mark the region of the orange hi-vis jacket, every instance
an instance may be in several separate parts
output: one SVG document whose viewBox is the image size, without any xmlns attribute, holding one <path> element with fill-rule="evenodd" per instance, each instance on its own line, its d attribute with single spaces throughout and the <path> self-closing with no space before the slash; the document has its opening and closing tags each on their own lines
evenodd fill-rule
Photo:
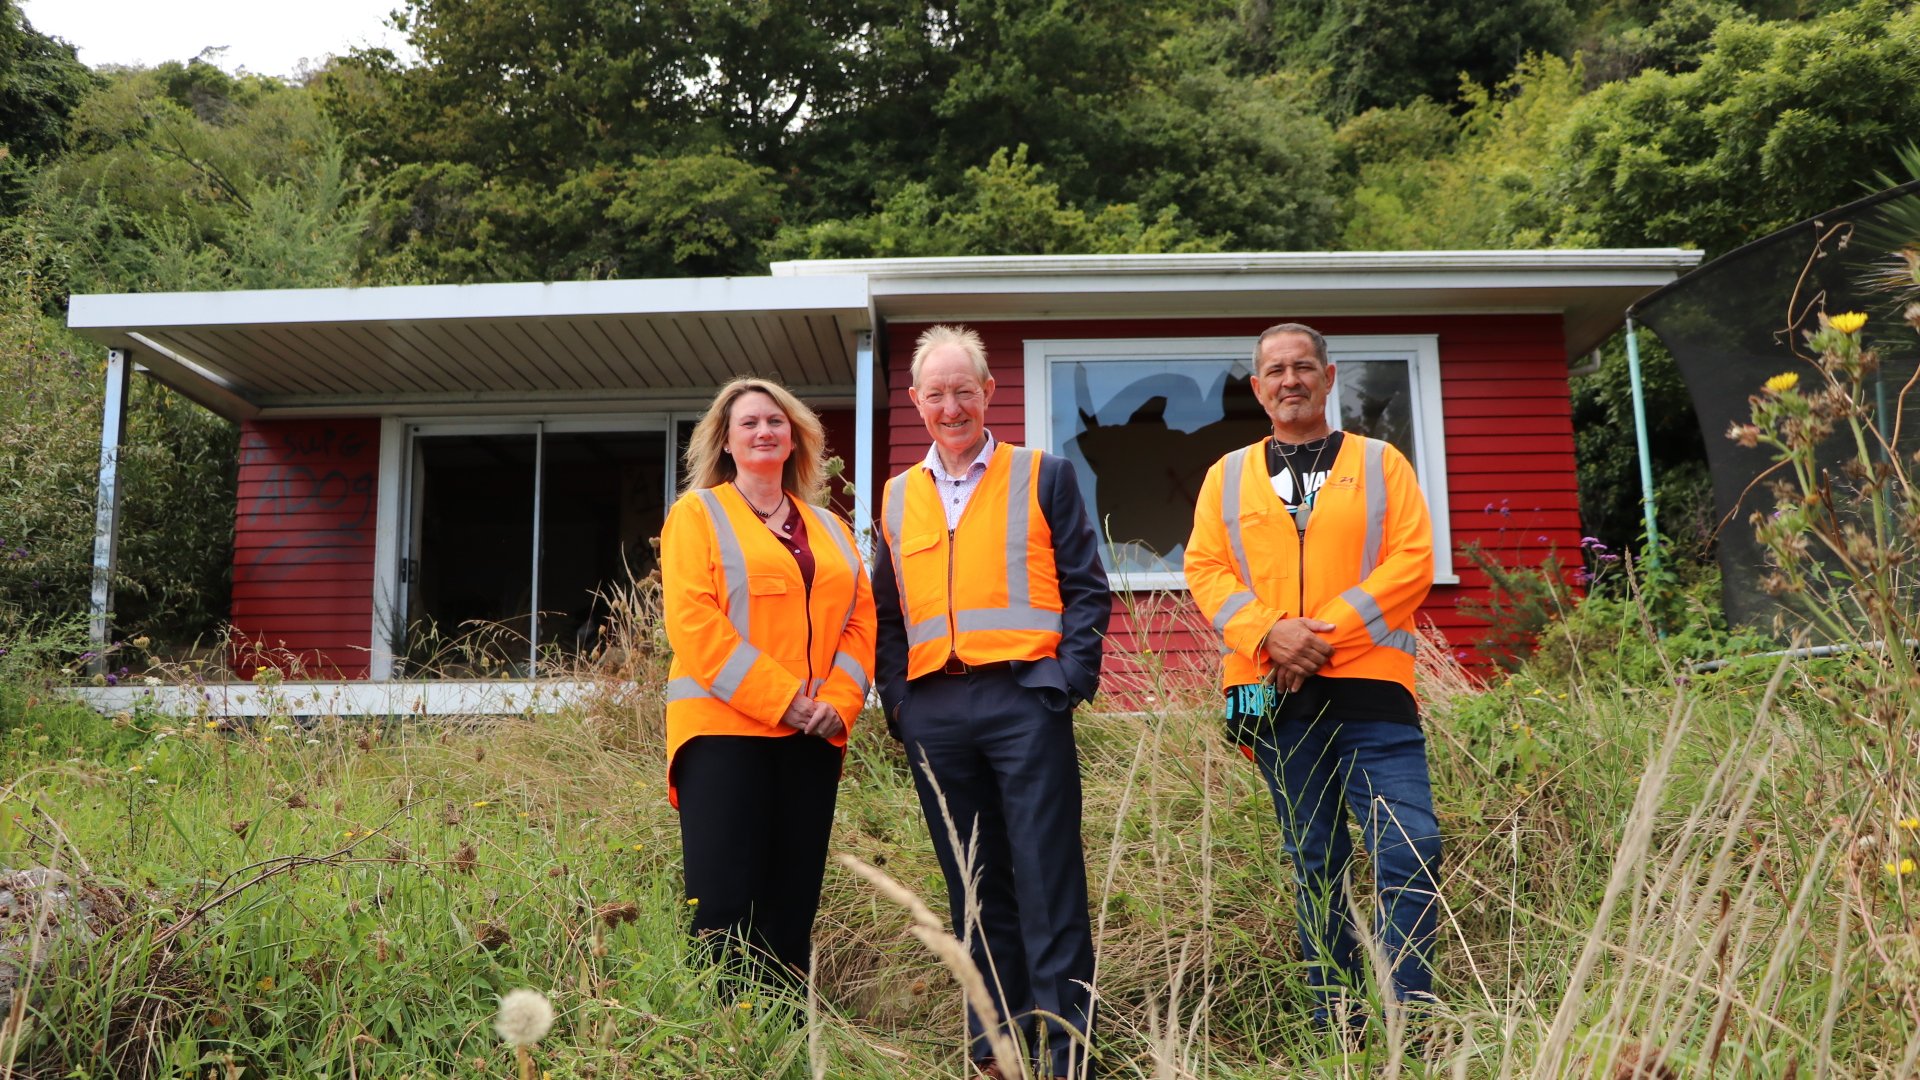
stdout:
<svg viewBox="0 0 1920 1080">
<path fill-rule="evenodd" d="M 848 525 L 836 515 L 789 494 L 793 510 L 806 515 L 807 542 L 816 562 L 812 585 L 805 584 L 795 558 L 765 526 L 732 484 L 685 493 L 669 511 L 660 540 L 666 635 L 673 653 L 667 690 L 666 739 L 671 801 L 677 806 L 677 792 L 671 785 L 672 758 L 685 741 L 700 735 L 792 736 L 798 733 L 780 721 L 797 692 L 831 704 L 850 731 L 865 702 L 874 667 L 876 621 L 871 587 Z M 844 733 L 831 741 L 844 747 Z"/>
<path fill-rule="evenodd" d="M 1040 452 L 1003 443 L 997 446 L 955 529 L 950 532 L 936 482 L 920 463 L 887 482 L 882 516 L 899 589 L 909 648 L 907 679 L 912 680 L 940 669 L 951 654 L 970 664 L 1055 657 L 1062 632 L 1062 604 L 1050 528 L 1039 500 Z"/>
<path fill-rule="evenodd" d="M 1433 576 L 1432 533 L 1428 509 L 1409 462 L 1390 444 L 1349 432 L 1308 514 L 1304 538 L 1271 483 L 1264 441 L 1230 452 L 1209 469 L 1196 505 L 1194 527 L 1185 551 L 1185 576 L 1194 600 L 1223 638 L 1223 687 L 1256 683 L 1268 677 L 1272 666 L 1263 645 L 1267 632 L 1282 618 L 1305 617 L 1331 622 L 1337 629 L 1325 635 L 1334 649 L 1319 675 L 1390 680 L 1414 690 L 1415 614 L 1429 592 Z"/>
</svg>

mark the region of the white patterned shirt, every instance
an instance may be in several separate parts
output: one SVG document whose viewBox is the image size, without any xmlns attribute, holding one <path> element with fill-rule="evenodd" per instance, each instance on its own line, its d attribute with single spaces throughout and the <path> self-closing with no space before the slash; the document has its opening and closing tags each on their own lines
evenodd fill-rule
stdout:
<svg viewBox="0 0 1920 1080">
<path fill-rule="evenodd" d="M 948 473 L 940 457 L 938 444 L 931 446 L 923 464 L 933 478 L 940 497 L 950 531 L 956 528 L 967 504 L 983 477 L 989 460 L 995 448 L 995 440 L 988 430 L 979 454 L 963 475 L 957 477 Z"/>
</svg>

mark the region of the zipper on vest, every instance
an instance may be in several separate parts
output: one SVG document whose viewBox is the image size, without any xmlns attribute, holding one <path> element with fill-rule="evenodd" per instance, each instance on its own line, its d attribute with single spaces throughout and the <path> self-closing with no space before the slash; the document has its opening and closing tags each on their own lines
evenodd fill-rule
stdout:
<svg viewBox="0 0 1920 1080">
<path fill-rule="evenodd" d="M 957 657 L 958 651 L 957 621 L 955 617 L 954 580 L 955 547 L 957 530 L 957 526 L 948 530 L 947 571 L 947 586 L 950 656 Z"/>
<path fill-rule="evenodd" d="M 1296 610 L 1301 618 L 1305 618 L 1304 605 L 1304 584 L 1305 562 L 1304 552 L 1305 546 L 1306 528 L 1302 527 L 1297 530 L 1297 571 L 1296 576 L 1297 598 L 1297 605 Z"/>
</svg>

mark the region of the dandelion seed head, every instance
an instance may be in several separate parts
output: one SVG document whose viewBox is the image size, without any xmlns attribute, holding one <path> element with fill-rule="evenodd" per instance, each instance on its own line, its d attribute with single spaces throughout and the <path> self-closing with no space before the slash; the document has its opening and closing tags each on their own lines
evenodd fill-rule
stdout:
<svg viewBox="0 0 1920 1080">
<path fill-rule="evenodd" d="M 515 1047 L 526 1047 L 535 1044 L 547 1034 L 554 1020 L 554 1009 L 544 994 L 529 988 L 520 988 L 509 992 L 500 999 L 499 1009 L 495 1022 L 495 1030 L 503 1041 Z"/>
</svg>

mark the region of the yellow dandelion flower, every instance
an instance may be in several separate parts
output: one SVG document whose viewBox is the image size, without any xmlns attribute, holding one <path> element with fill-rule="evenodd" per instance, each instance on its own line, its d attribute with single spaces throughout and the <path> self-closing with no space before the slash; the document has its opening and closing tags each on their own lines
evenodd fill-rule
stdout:
<svg viewBox="0 0 1920 1080">
<path fill-rule="evenodd" d="M 686 905 L 690 907 L 697 907 L 699 903 L 699 899 L 696 897 L 686 899 Z"/>
<path fill-rule="evenodd" d="M 257 984 L 257 988 L 262 991 L 270 991 L 274 989 L 275 981 L 272 976 L 266 976 L 259 980 Z"/>
<path fill-rule="evenodd" d="M 1767 379 L 1763 385 L 1766 391 L 1776 395 L 1781 394 L 1796 388 L 1799 380 L 1798 372 L 1785 372 Z"/>
<path fill-rule="evenodd" d="M 356 834 L 354 830 L 350 829 L 343 831 L 342 836 L 344 838 L 349 839 L 353 838 Z"/>
<path fill-rule="evenodd" d="M 1888 873 L 1897 877 L 1901 877 L 1915 873 L 1917 868 L 1915 860 L 1911 858 L 1903 858 L 1896 862 L 1888 862 L 1883 865 L 1884 870 Z"/>
<path fill-rule="evenodd" d="M 483 808 L 491 804 L 489 800 L 478 800 L 471 804 L 473 808 Z"/>
<path fill-rule="evenodd" d="M 631 850 L 636 851 L 641 851 L 644 845 L 635 843 L 631 846 Z"/>
<path fill-rule="evenodd" d="M 737 1003 L 737 1008 L 743 1011 L 750 1011 L 753 1007 L 753 1003 L 750 1001 L 741 1001 Z"/>
<path fill-rule="evenodd" d="M 216 720 L 209 720 L 205 722 L 205 727 L 209 729 L 215 729 L 220 727 L 220 721 Z"/>
<path fill-rule="evenodd" d="M 1898 821 L 1899 827 L 1912 831 L 1915 830 L 1920 830 L 1920 817 L 1908 817 Z"/>
<path fill-rule="evenodd" d="M 1868 320 L 1868 316 L 1862 312 L 1847 312 L 1829 318 L 1829 324 L 1835 329 L 1843 333 L 1851 334 L 1860 330 Z"/>
</svg>

